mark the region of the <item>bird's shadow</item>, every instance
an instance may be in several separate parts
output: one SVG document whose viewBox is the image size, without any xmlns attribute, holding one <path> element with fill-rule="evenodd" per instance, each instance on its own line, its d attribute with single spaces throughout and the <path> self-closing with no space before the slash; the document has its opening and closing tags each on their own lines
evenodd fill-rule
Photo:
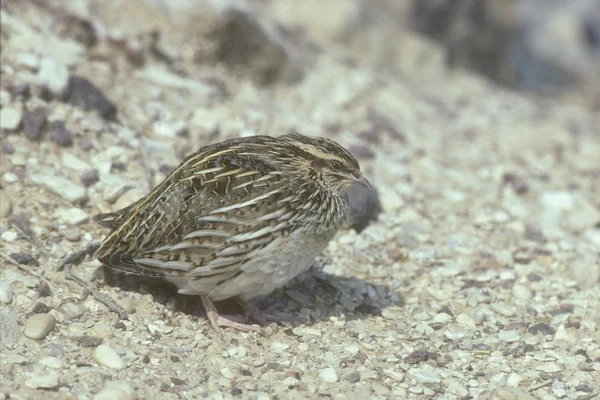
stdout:
<svg viewBox="0 0 600 400">
<path fill-rule="evenodd" d="M 403 307 L 404 303 L 402 296 L 393 289 L 385 285 L 370 283 L 358 278 L 338 276 L 325 272 L 319 263 L 315 262 L 309 270 L 294 279 L 282 288 L 276 290 L 262 299 L 254 300 L 254 304 L 261 310 L 266 311 L 270 314 L 292 317 L 301 316 L 310 318 L 304 324 L 308 326 L 343 315 L 346 321 L 360 320 L 381 315 L 384 309 L 391 306 Z M 160 279 L 131 275 L 127 275 L 104 268 L 104 283 L 110 286 L 117 287 L 126 292 L 139 292 L 143 285 L 143 292 L 153 295 L 155 301 L 164 305 L 171 303 L 169 307 L 176 312 L 181 312 L 191 316 L 204 318 L 206 316 L 199 296 L 177 294 L 176 287 Z M 230 299 L 214 303 L 220 313 L 226 315 L 243 315 L 244 311 L 236 300 Z M 298 326 L 298 321 L 285 325 L 289 327 Z"/>
</svg>

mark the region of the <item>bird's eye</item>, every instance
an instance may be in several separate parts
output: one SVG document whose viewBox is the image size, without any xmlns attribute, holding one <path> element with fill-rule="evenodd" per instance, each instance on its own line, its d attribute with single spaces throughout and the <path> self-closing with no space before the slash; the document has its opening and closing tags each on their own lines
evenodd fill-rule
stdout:
<svg viewBox="0 0 600 400">
<path fill-rule="evenodd" d="M 342 169 L 342 167 L 340 163 L 336 161 L 331 161 L 330 166 L 331 164 L 331 168 L 335 171 L 338 171 Z"/>
</svg>

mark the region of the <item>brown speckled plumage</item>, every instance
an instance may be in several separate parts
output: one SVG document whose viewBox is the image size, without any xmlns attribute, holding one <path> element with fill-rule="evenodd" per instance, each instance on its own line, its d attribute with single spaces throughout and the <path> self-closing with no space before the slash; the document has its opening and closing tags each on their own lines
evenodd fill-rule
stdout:
<svg viewBox="0 0 600 400">
<path fill-rule="evenodd" d="M 347 188 L 355 182 L 369 184 L 361 175 L 358 163 L 350 153 L 331 140 L 294 133 L 277 137 L 257 136 L 230 140 L 207 146 L 191 155 L 148 195 L 118 213 L 101 215 L 97 221 L 113 229 L 95 253 L 95 257 L 109 267 L 136 274 L 160 277 L 175 284 L 181 293 L 201 295 L 206 306 L 212 307 L 212 301 L 236 297 L 243 301 L 269 293 L 310 267 L 315 257 L 326 247 L 348 216 Z M 217 314 L 211 317 L 212 324 L 240 327 L 244 324 L 227 322 Z"/>
</svg>

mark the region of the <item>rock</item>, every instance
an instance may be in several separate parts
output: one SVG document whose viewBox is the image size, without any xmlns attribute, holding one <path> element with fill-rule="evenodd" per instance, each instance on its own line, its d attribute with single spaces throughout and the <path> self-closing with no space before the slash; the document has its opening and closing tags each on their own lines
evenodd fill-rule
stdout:
<svg viewBox="0 0 600 400">
<path fill-rule="evenodd" d="M 188 133 L 188 128 L 186 122 L 182 120 L 176 121 L 157 121 L 153 126 L 153 133 L 159 137 L 168 138 L 173 138 L 186 136 Z"/>
<path fill-rule="evenodd" d="M 283 80 L 292 82 L 300 80 L 302 76 L 302 71 L 290 47 L 276 31 L 265 26 L 260 19 L 243 10 L 233 8 L 225 11 L 212 34 L 216 39 L 216 58 L 234 70 L 250 74 L 259 84 L 270 84 L 279 80 Z"/>
<path fill-rule="evenodd" d="M 501 341 L 510 343 L 519 341 L 520 340 L 520 336 L 518 331 L 514 330 L 502 330 L 498 333 L 498 337 Z"/>
<path fill-rule="evenodd" d="M 25 386 L 26 386 L 32 389 L 51 389 L 55 388 L 59 386 L 60 378 L 58 372 L 51 370 L 43 375 L 34 375 L 29 378 L 25 381 Z"/>
<path fill-rule="evenodd" d="M 12 242 L 16 240 L 17 240 L 18 236 L 17 232 L 13 231 L 6 231 L 1 234 L 0 233 L 0 238 L 4 241 L 8 242 Z"/>
<path fill-rule="evenodd" d="M 50 139 L 58 144 L 63 147 L 68 147 L 72 146 L 73 142 L 73 133 L 67 129 L 63 121 L 55 120 L 57 121 L 52 121 L 49 125 L 49 135 Z"/>
<path fill-rule="evenodd" d="M 67 66 L 52 58 L 46 57 L 42 59 L 38 73 L 38 81 L 55 99 L 64 100 L 68 93 L 70 87 L 69 78 L 69 71 Z"/>
<path fill-rule="evenodd" d="M 365 229 L 371 222 L 377 220 L 378 216 L 382 211 L 382 209 L 378 194 L 376 190 L 372 190 L 361 185 L 356 184 L 349 187 L 348 194 L 350 205 L 349 222 L 352 228 L 358 233 Z"/>
<path fill-rule="evenodd" d="M 109 381 L 105 382 L 104 386 L 93 398 L 93 400 L 137 400 L 138 398 L 134 385 L 130 381 L 122 380 L 117 380 L 115 381 Z"/>
<path fill-rule="evenodd" d="M 62 154 L 62 165 L 65 167 L 81 173 L 92 170 L 91 165 L 85 161 L 75 156 L 71 153 L 65 150 Z"/>
<path fill-rule="evenodd" d="M 538 323 L 533 325 L 528 328 L 528 332 L 535 335 L 536 334 L 541 333 L 545 335 L 554 335 L 556 332 L 556 330 L 546 323 Z"/>
<path fill-rule="evenodd" d="M 21 123 L 22 117 L 23 115 L 21 110 L 13 106 L 7 106 L 0 109 L 0 129 L 10 131 L 14 131 L 18 129 Z"/>
<path fill-rule="evenodd" d="M 578 258 L 570 262 L 571 275 L 575 279 L 582 289 L 589 289 L 597 286 L 600 278 L 600 261 L 598 261 L 598 257 L 591 254 L 580 254 Z"/>
<path fill-rule="evenodd" d="M 104 366 L 108 368 L 119 370 L 125 368 L 125 363 L 121 358 L 116 351 L 107 345 L 102 344 L 95 349 L 93 353 L 94 358 L 99 364 Z"/>
<path fill-rule="evenodd" d="M 13 173 L 9 172 L 7 172 L 2 175 L 3 180 L 7 183 L 13 183 L 18 181 L 19 179 L 17 175 Z"/>
<path fill-rule="evenodd" d="M 0 219 L 9 217 L 11 215 L 12 211 L 12 202 L 6 191 L 0 189 Z"/>
<path fill-rule="evenodd" d="M 13 299 L 13 295 L 11 287 L 8 283 L 0 281 L 0 303 L 9 304 L 11 303 Z"/>
<path fill-rule="evenodd" d="M 52 175 L 40 174 L 30 174 L 30 180 L 35 183 L 44 187 L 52 192 L 73 203 L 78 203 L 83 201 L 87 198 L 86 189 L 62 177 Z"/>
<path fill-rule="evenodd" d="M 23 265 L 34 266 L 38 266 L 39 264 L 37 260 L 32 254 L 26 253 L 11 253 L 9 256 L 15 261 L 20 264 Z"/>
<path fill-rule="evenodd" d="M 503 388 L 497 390 L 496 393 L 497 398 L 503 400 L 535 400 L 538 398 L 518 389 L 514 388 Z"/>
<path fill-rule="evenodd" d="M 98 171 L 94 169 L 91 169 L 81 174 L 80 179 L 83 185 L 87 187 L 88 187 L 93 185 L 98 182 L 99 182 L 100 178 L 99 177 Z"/>
<path fill-rule="evenodd" d="M 82 306 L 71 302 L 67 302 L 60 307 L 60 310 L 65 314 L 68 319 L 75 319 L 81 317 L 85 312 L 85 308 Z"/>
<path fill-rule="evenodd" d="M 22 119 L 23 131 L 26 137 L 31 140 L 38 140 L 42 137 L 42 132 L 47 116 L 47 110 L 43 107 L 38 107 L 33 110 L 25 112 Z"/>
<path fill-rule="evenodd" d="M 420 383 L 438 383 L 442 381 L 439 374 L 437 371 L 429 369 L 417 369 L 413 368 L 408 370 L 409 375 L 414 379 Z"/>
<path fill-rule="evenodd" d="M 25 327 L 23 332 L 26 337 L 37 340 L 42 339 L 54 328 L 56 321 L 55 317 L 50 314 L 44 313 L 42 314 L 36 314 L 29 317 L 25 324 Z"/>
<path fill-rule="evenodd" d="M 61 219 L 69 225 L 78 225 L 87 222 L 89 218 L 89 216 L 86 212 L 81 209 L 77 208 L 70 208 L 68 209 L 60 209 L 55 212 L 55 216 Z"/>
<path fill-rule="evenodd" d="M 334 383 L 338 381 L 339 377 L 337 371 L 333 368 L 329 367 L 331 368 L 325 368 L 319 371 L 319 377 L 322 382 L 329 383 Z"/>
<path fill-rule="evenodd" d="M 0 351 L 6 347 L 12 347 L 18 343 L 20 334 L 19 324 L 18 323 L 17 318 L 13 311 L 9 308 L 0 306 L 0 321 L 3 323 L 0 323 Z"/>
<path fill-rule="evenodd" d="M 360 375 L 359 371 L 354 368 L 346 368 L 344 371 L 344 379 L 349 382 L 352 383 L 358 382 L 360 379 Z"/>
<path fill-rule="evenodd" d="M 101 90 L 84 77 L 72 76 L 70 80 L 70 91 L 67 100 L 68 103 L 78 107 L 80 107 L 87 111 L 97 111 L 104 119 L 114 119 L 116 115 L 116 108 L 114 104 L 104 96 Z"/>
</svg>

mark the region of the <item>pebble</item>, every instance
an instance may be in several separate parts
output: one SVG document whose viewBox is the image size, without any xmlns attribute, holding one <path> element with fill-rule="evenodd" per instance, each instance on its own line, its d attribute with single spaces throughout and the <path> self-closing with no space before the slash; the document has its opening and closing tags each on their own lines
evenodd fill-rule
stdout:
<svg viewBox="0 0 600 400">
<path fill-rule="evenodd" d="M 498 338 L 502 341 L 510 343 L 515 342 L 520 340 L 520 336 L 518 331 L 514 330 L 501 330 L 498 334 Z"/>
<path fill-rule="evenodd" d="M 45 313 L 32 315 L 26 322 L 23 333 L 26 337 L 37 340 L 42 339 L 53 329 L 56 323 L 56 319 L 53 315 Z"/>
<path fill-rule="evenodd" d="M 0 111 L 0 129 L 4 130 L 11 131 L 17 130 L 21 123 L 22 117 L 22 111 L 15 107 L 7 106 L 9 107 L 3 107 Z"/>
<path fill-rule="evenodd" d="M 104 344 L 99 346 L 94 350 L 93 355 L 94 359 L 100 364 L 108 368 L 119 370 L 125 368 L 125 363 L 121 358 L 116 351 L 109 346 Z"/>
<path fill-rule="evenodd" d="M 157 121 L 153 126 L 153 133 L 157 136 L 165 138 L 173 138 L 185 136 L 188 132 L 188 128 L 186 122 L 182 120 L 176 121 Z"/>
<path fill-rule="evenodd" d="M 64 209 L 60 209 L 55 212 L 55 216 L 63 220 L 66 224 L 71 225 L 78 225 L 86 222 L 89 220 L 89 216 L 86 212 L 79 208 L 75 208 Z"/>
<path fill-rule="evenodd" d="M 421 383 L 437 383 L 441 382 L 440 374 L 436 371 L 428 369 L 411 369 L 408 371 L 412 378 Z"/>
<path fill-rule="evenodd" d="M 76 319 L 82 316 L 85 312 L 85 308 L 82 306 L 78 304 L 70 302 L 68 302 L 63 304 L 60 308 L 61 312 L 65 314 L 65 316 L 69 319 Z"/>
<path fill-rule="evenodd" d="M 25 386 L 26 386 L 32 389 L 51 389 L 55 388 L 59 386 L 60 378 L 58 372 L 50 370 L 46 374 L 42 375 L 36 375 L 32 376 L 25 381 Z"/>
<path fill-rule="evenodd" d="M 319 377 L 322 382 L 329 383 L 334 383 L 338 381 L 339 377 L 337 372 L 334 368 L 328 367 L 330 368 L 325 368 L 319 371 Z"/>
<path fill-rule="evenodd" d="M 118 380 L 114 381 L 106 381 L 103 388 L 93 397 L 93 400 L 137 400 L 138 398 L 137 394 L 135 390 L 135 386 L 129 381 L 123 380 Z"/>
<path fill-rule="evenodd" d="M 65 65 L 54 59 L 49 57 L 45 57 L 41 61 L 38 73 L 38 82 L 42 85 L 57 99 L 64 99 L 68 93 L 70 85 L 69 82 L 69 70 Z"/>
<path fill-rule="evenodd" d="M 2 349 L 6 346 L 7 347 L 11 347 L 17 344 L 19 340 L 20 332 L 18 321 L 16 316 L 10 308 L 0 306 L 0 321 L 3 321 L 0 324 L 0 349 Z"/>
<path fill-rule="evenodd" d="M 14 231 L 4 231 L 0 236 L 0 237 L 3 241 L 10 242 L 17 240 L 18 236 L 18 234 Z"/>
<path fill-rule="evenodd" d="M 100 89 L 91 82 L 85 78 L 77 76 L 72 76 L 69 81 L 70 85 L 70 92 L 67 100 L 69 104 L 82 108 L 87 111 L 97 111 L 104 119 L 114 119 L 116 112 L 116 107 L 111 101 L 106 98 Z"/>
<path fill-rule="evenodd" d="M 72 146 L 73 142 L 73 133 L 67 129 L 63 121 L 56 120 L 49 124 L 49 135 L 50 139 L 58 144 L 63 147 L 68 147 Z"/>
<path fill-rule="evenodd" d="M 85 161 L 77 157 L 68 151 L 63 151 L 61 159 L 63 166 L 70 169 L 80 173 L 86 172 L 92 170 L 91 165 Z"/>
<path fill-rule="evenodd" d="M 99 182 L 100 178 L 99 177 L 98 171 L 94 169 L 85 172 L 81 174 L 80 179 L 82 184 L 87 187 L 91 186 L 98 182 Z"/>
<path fill-rule="evenodd" d="M 33 110 L 25 112 L 22 118 L 23 130 L 24 134 L 28 139 L 33 140 L 38 140 L 41 138 L 44 125 L 46 123 L 47 115 L 47 110 L 43 107 L 38 107 Z"/>
<path fill-rule="evenodd" d="M 0 303 L 9 304 L 11 303 L 13 299 L 13 295 L 10 284 L 0 281 Z"/>
<path fill-rule="evenodd" d="M 280 354 L 286 351 L 290 346 L 288 344 L 276 342 L 274 343 L 272 343 L 271 346 L 272 349 L 275 353 Z"/>
<path fill-rule="evenodd" d="M 12 183 L 17 182 L 19 178 L 18 177 L 17 175 L 11 172 L 7 172 L 2 175 L 4 181 L 8 183 Z"/>
<path fill-rule="evenodd" d="M 354 368 L 346 368 L 344 371 L 344 379 L 349 382 L 351 383 L 358 382 L 360 379 L 360 375 L 359 371 Z"/>
<path fill-rule="evenodd" d="M 508 305 L 503 302 L 499 302 L 501 303 L 492 303 L 490 307 L 496 312 L 505 316 L 510 317 L 514 316 L 516 313 L 516 308 L 513 306 Z"/>
<path fill-rule="evenodd" d="M 52 192 L 60 196 L 64 199 L 73 203 L 81 202 L 87 198 L 86 189 L 62 177 L 52 175 L 40 174 L 34 174 L 29 177 L 31 181 L 46 188 Z"/>
</svg>

